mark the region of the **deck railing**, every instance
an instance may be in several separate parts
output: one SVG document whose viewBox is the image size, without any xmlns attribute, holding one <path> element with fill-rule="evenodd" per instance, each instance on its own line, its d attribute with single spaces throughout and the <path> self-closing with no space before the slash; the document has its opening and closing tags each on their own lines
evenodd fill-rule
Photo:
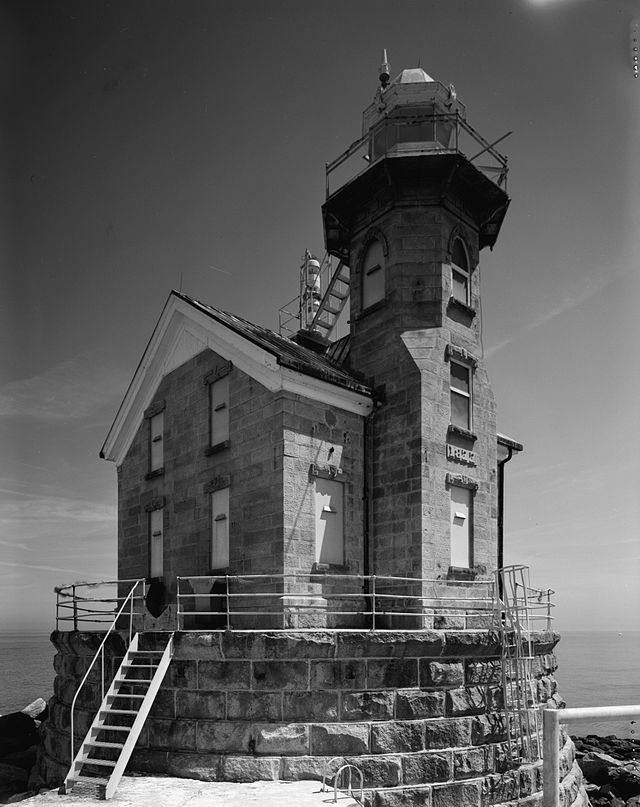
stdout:
<svg viewBox="0 0 640 807">
<path fill-rule="evenodd" d="M 552 590 L 517 586 L 500 597 L 500 576 L 487 580 L 469 580 L 326 574 L 318 572 L 309 574 L 272 574 L 181 576 L 176 579 L 174 616 L 170 619 L 177 630 L 310 630 L 325 629 L 348 630 L 405 630 L 499 628 L 504 625 L 506 599 L 517 604 L 518 619 L 526 630 L 550 629 L 552 624 Z M 143 579 L 77 583 L 57 588 L 56 629 L 61 630 L 101 631 L 111 624 L 126 597 L 132 620 L 144 619 L 148 584 Z"/>
<path fill-rule="evenodd" d="M 124 579 L 114 581 L 82 582 L 56 587 L 56 630 L 102 630 L 102 625 L 110 625 L 125 599 L 130 601 L 131 617 L 143 614 L 147 588 L 145 579 Z M 131 588 L 135 591 L 131 597 Z"/>
</svg>

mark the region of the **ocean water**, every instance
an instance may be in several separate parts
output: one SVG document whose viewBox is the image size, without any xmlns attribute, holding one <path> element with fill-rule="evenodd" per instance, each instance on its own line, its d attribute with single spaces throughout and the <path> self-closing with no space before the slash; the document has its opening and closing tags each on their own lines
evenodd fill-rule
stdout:
<svg viewBox="0 0 640 807">
<path fill-rule="evenodd" d="M 53 664 L 55 649 L 50 641 L 48 634 L 0 634 L 0 715 L 19 711 L 39 697 L 48 701 L 53 694 L 53 683 L 55 675 Z"/>
<path fill-rule="evenodd" d="M 556 649 L 559 665 L 556 675 L 559 692 L 570 707 L 640 704 L 640 632 L 587 632 L 565 631 Z M 15 635 L 0 634 L 0 714 L 18 711 L 38 697 L 48 700 L 52 696 L 54 679 L 53 660 L 55 649 L 46 634 Z M 636 724 L 629 721 L 578 721 L 569 724 L 571 734 L 579 736 L 593 733 L 601 735 L 614 734 L 620 737 L 640 738 L 640 718 Z"/>
<path fill-rule="evenodd" d="M 569 707 L 632 705 L 640 705 L 640 631 L 612 632 L 561 631 L 561 640 L 555 650 L 559 666 L 555 676 L 558 682 L 558 691 Z M 582 736 L 591 733 L 603 736 L 614 734 L 619 737 L 640 739 L 640 716 L 636 722 L 625 720 L 606 721 L 582 720 L 569 723 L 569 733 L 575 736 Z"/>
</svg>

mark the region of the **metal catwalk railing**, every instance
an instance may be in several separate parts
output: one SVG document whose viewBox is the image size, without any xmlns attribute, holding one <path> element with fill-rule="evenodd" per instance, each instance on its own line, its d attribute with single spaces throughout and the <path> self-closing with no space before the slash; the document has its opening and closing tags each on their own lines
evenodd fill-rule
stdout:
<svg viewBox="0 0 640 807">
<path fill-rule="evenodd" d="M 176 578 L 173 610 L 165 628 L 183 630 L 312 630 L 322 628 L 341 630 L 373 630 L 486 629 L 498 627 L 506 638 L 510 625 L 519 625 L 521 634 L 529 635 L 532 629 L 550 629 L 552 621 L 551 592 L 526 587 L 526 599 L 522 585 L 507 588 L 508 601 L 505 606 L 500 595 L 500 574 L 489 580 L 464 580 L 313 573 L 294 574 L 180 576 Z M 112 622 L 126 597 L 131 620 L 142 620 L 146 613 L 147 581 L 130 580 L 77 583 L 57 588 L 56 629 L 61 630 L 101 631 Z"/>
<path fill-rule="evenodd" d="M 208 624 L 212 629 L 263 630 L 265 626 L 272 630 L 316 630 L 320 628 L 382 630 L 386 629 L 423 630 L 446 625 L 466 629 L 472 627 L 490 627 L 494 610 L 494 584 L 492 580 L 472 581 L 313 573 L 309 574 L 194 576 L 177 578 L 178 630 L 200 629 Z"/>
<path fill-rule="evenodd" d="M 143 579 L 125 579 L 113 581 L 82 582 L 56 587 L 56 630 L 102 630 L 102 625 L 111 625 L 116 614 L 125 600 L 130 600 L 131 617 L 141 615 L 144 611 L 144 605 L 147 592 L 147 582 Z"/>
</svg>

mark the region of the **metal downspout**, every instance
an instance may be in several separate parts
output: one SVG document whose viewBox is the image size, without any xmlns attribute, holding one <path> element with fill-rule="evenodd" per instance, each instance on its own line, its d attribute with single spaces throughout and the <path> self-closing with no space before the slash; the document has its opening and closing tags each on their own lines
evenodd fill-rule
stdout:
<svg viewBox="0 0 640 807">
<path fill-rule="evenodd" d="M 498 512 L 497 535 L 497 566 L 498 570 L 502 569 L 504 565 L 504 466 L 512 459 L 514 451 L 513 447 L 507 446 L 509 453 L 507 457 L 503 460 L 498 462 Z M 503 595 L 503 582 L 502 575 L 498 574 L 499 595 L 501 599 Z"/>
<path fill-rule="evenodd" d="M 370 414 L 365 417 L 363 428 L 363 493 L 362 497 L 363 503 L 363 562 L 364 592 L 367 603 L 371 592 L 371 584 L 370 577 L 373 566 L 372 557 L 371 526 L 371 509 L 370 488 L 372 477 L 372 461 L 373 455 L 369 444 L 371 436 L 370 426 L 375 412 L 375 407 Z M 373 612 L 373 603 L 370 608 Z"/>
</svg>

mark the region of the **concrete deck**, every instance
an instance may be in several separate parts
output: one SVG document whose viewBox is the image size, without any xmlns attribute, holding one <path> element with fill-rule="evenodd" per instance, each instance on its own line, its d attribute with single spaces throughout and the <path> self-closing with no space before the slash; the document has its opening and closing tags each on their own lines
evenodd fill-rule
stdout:
<svg viewBox="0 0 640 807">
<path fill-rule="evenodd" d="M 112 807 L 193 807 L 272 807 L 323 807 L 333 804 L 333 790 L 320 793 L 321 783 L 313 781 L 237 783 L 215 782 L 204 782 L 196 780 L 167 777 L 125 776 L 121 781 L 114 798 L 107 802 Z M 51 790 L 19 802 L 22 807 L 105 807 L 105 801 L 78 794 L 59 796 L 57 790 Z M 353 798 L 338 795 L 338 807 L 357 807 L 358 803 Z"/>
</svg>

